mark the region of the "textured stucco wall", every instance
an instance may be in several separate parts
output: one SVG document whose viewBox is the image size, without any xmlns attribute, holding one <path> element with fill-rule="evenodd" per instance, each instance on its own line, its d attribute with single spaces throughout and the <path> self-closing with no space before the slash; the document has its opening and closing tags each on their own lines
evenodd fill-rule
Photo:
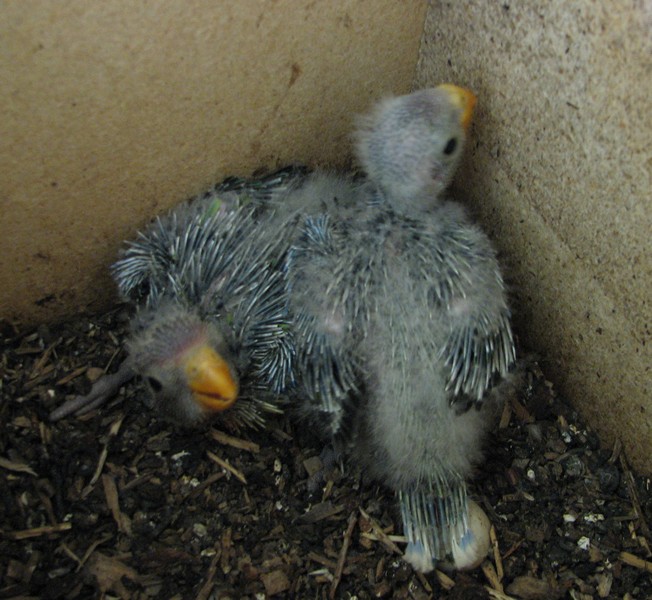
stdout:
<svg viewBox="0 0 652 600">
<path fill-rule="evenodd" d="M 151 2 L 60 0 L 24 0 L 0 4 L 0 282 L 0 317 L 26 323 L 50 320 L 82 309 L 103 307 L 115 298 L 106 267 L 114 260 L 121 240 L 134 235 L 135 229 L 161 210 L 198 192 L 228 174 L 248 174 L 260 166 L 272 167 L 294 161 L 338 165 L 347 159 L 351 115 L 367 108 L 372 99 L 388 92 L 407 92 L 413 80 L 426 6 L 423 1 L 398 2 L 394 0 L 314 2 L 308 0 Z"/>
<path fill-rule="evenodd" d="M 652 473 L 652 317 L 650 299 L 652 291 L 652 154 L 652 5 L 649 1 L 597 2 L 586 0 L 556 0 L 548 3 L 467 1 L 430 3 L 417 77 L 418 87 L 447 79 L 466 84 L 479 94 L 479 104 L 465 167 L 468 173 L 459 184 L 502 252 L 512 281 L 518 331 L 529 347 L 541 351 L 547 373 L 561 386 L 608 442 L 619 436 L 636 467 Z"/>
</svg>

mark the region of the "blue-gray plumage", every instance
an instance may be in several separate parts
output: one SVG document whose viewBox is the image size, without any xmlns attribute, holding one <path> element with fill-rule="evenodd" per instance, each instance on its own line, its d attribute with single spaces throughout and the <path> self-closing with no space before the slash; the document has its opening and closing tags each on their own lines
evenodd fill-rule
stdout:
<svg viewBox="0 0 652 600">
<path fill-rule="evenodd" d="M 155 410 L 178 424 L 194 427 L 219 411 L 234 424 L 261 425 L 265 411 L 276 410 L 279 397 L 293 381 L 293 343 L 286 302 L 282 266 L 296 219 L 289 215 L 273 232 L 267 220 L 274 211 L 265 207 L 275 193 L 306 175 L 302 169 L 288 169 L 267 178 L 246 183 L 233 179 L 158 218 L 129 244 L 113 268 L 113 274 L 122 297 L 137 307 L 127 344 L 128 356 L 118 373 L 100 379 L 88 396 L 74 399 L 53 412 L 51 418 L 56 420 L 74 412 L 84 412 L 101 404 L 117 391 L 118 387 L 136 373 L 150 386 Z"/>
<path fill-rule="evenodd" d="M 469 221 L 461 206 L 445 199 L 444 192 L 459 161 L 475 98 L 470 93 L 453 86 L 442 86 L 382 102 L 359 123 L 357 153 L 367 180 L 290 170 L 255 183 L 233 179 L 151 225 L 129 246 L 113 271 L 122 295 L 139 308 L 128 345 L 129 357 L 118 373 L 99 381 L 88 396 L 69 402 L 52 414 L 55 419 L 99 404 L 128 377 L 137 372 L 151 385 L 156 409 L 181 425 L 195 425 L 219 411 L 237 423 L 261 424 L 265 410 L 275 410 L 279 394 L 291 392 L 295 411 L 316 421 L 339 448 L 351 454 L 373 476 L 396 491 L 408 545 L 405 559 L 422 572 L 450 553 L 459 567 L 474 563 L 481 552 L 478 532 L 471 524 L 481 509 L 467 500 L 466 479 L 481 456 L 481 442 L 488 425 L 485 408 L 494 380 L 506 375 L 515 358 L 504 285 L 493 248 L 485 235 Z"/>
<path fill-rule="evenodd" d="M 481 230 L 470 222 L 461 206 L 446 200 L 442 194 L 459 160 L 474 100 L 470 93 L 452 86 L 443 86 L 382 102 L 361 124 L 358 133 L 358 156 L 369 180 L 358 192 L 357 206 L 308 218 L 302 235 L 288 254 L 288 296 L 295 326 L 297 378 L 304 399 L 304 409 L 325 424 L 325 429 L 374 476 L 397 492 L 408 546 L 405 557 L 420 571 L 431 570 L 435 561 L 453 552 L 458 567 L 475 562 L 477 536 L 469 529 L 466 479 L 481 456 L 482 439 L 489 423 L 482 405 L 495 379 L 506 375 L 515 357 L 505 290 L 493 247 Z"/>
</svg>

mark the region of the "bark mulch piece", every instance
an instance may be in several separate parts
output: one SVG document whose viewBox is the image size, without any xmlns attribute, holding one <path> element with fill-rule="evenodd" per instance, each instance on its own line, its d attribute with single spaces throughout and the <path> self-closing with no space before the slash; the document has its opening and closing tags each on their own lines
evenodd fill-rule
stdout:
<svg viewBox="0 0 652 600">
<path fill-rule="evenodd" d="M 266 431 L 225 431 L 218 421 L 203 431 L 177 431 L 143 406 L 144 390 L 134 381 L 106 406 L 83 417 L 50 424 L 48 413 L 70 396 L 89 391 L 90 381 L 119 366 L 128 315 L 121 307 L 109 313 L 19 335 L 9 327 L 2 328 L 0 438 L 0 598 L 276 598 L 537 599 L 652 598 L 652 555 L 649 548 L 652 511 L 650 480 L 632 474 L 619 447 L 605 448 L 567 403 L 560 398 L 534 362 L 528 367 L 523 392 L 506 404 L 499 427 L 487 446 L 487 458 L 472 483 L 472 493 L 493 521 L 493 551 L 480 569 L 467 573 L 437 571 L 426 576 L 417 574 L 400 559 L 403 545 L 394 498 L 389 492 L 366 480 L 350 465 L 343 474 L 337 467 L 319 480 L 321 443 L 283 417 L 272 422 Z"/>
</svg>

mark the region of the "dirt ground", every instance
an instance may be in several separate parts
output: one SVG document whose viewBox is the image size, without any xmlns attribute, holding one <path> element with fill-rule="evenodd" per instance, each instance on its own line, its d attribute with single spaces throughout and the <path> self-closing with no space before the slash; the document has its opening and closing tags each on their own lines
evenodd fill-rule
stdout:
<svg viewBox="0 0 652 600">
<path fill-rule="evenodd" d="M 109 313 L 19 335 L 9 327 L 2 329 L 0 433 L 0 598 L 290 598 L 539 599 L 652 599 L 652 563 L 648 523 L 652 522 L 651 480 L 633 475 L 618 447 L 606 449 L 550 384 L 535 362 L 529 367 L 523 393 L 505 408 L 499 428 L 489 441 L 486 460 L 472 482 L 472 496 L 484 507 L 495 528 L 495 544 L 483 566 L 469 573 L 436 571 L 423 577 L 402 562 L 399 516 L 391 493 L 366 480 L 350 465 L 332 470 L 323 482 L 313 476 L 320 467 L 321 443 L 280 416 L 266 431 L 225 431 L 218 421 L 204 431 L 179 431 L 159 419 L 142 404 L 144 391 L 137 381 L 127 385 L 109 405 L 86 416 L 51 424 L 47 414 L 69 397 L 86 391 L 103 370 L 114 371 L 124 357 L 121 347 L 129 315 L 123 307 Z"/>
</svg>

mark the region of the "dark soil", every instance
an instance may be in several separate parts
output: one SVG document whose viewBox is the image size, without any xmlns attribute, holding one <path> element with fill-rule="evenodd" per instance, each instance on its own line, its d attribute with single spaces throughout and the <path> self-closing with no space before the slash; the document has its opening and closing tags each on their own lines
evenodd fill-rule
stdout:
<svg viewBox="0 0 652 600">
<path fill-rule="evenodd" d="M 332 469 L 324 482 L 312 473 L 320 468 L 321 443 L 280 416 L 266 431 L 224 431 L 219 422 L 204 431 L 179 431 L 159 419 L 142 404 L 144 392 L 137 382 L 131 383 L 107 406 L 84 417 L 49 423 L 48 413 L 70 396 L 85 392 L 104 369 L 114 371 L 124 357 L 121 347 L 128 316 L 123 308 L 99 317 L 83 319 L 19 336 L 7 326 L 3 332 L 0 455 L 0 598 L 329 598 L 540 598 L 603 598 L 652 599 L 652 567 L 648 523 L 652 521 L 651 480 L 633 475 L 618 448 L 605 448 L 553 388 L 534 362 L 529 366 L 523 393 L 508 404 L 498 429 L 488 445 L 487 459 L 472 483 L 472 492 L 495 525 L 496 547 L 482 567 L 470 572 L 417 574 L 400 559 L 399 519 L 392 494 L 361 477 L 353 466 Z"/>
</svg>

